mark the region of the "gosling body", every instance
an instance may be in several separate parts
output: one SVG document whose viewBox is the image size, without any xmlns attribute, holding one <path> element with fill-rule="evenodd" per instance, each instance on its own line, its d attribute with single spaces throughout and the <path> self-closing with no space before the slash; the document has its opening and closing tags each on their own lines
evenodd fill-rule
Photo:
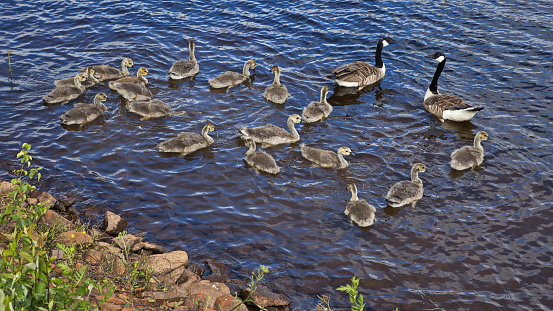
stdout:
<svg viewBox="0 0 553 311">
<path fill-rule="evenodd" d="M 87 78 L 86 80 L 81 82 L 81 85 L 86 88 L 92 87 L 93 86 L 99 82 L 99 80 L 94 76 L 95 71 L 93 67 L 87 67 L 84 73 L 86 73 L 85 74 Z M 59 87 L 66 86 L 75 86 L 74 77 L 54 81 L 55 86 Z"/>
<path fill-rule="evenodd" d="M 269 154 L 263 151 L 256 151 L 256 146 L 255 141 L 249 140 L 244 144 L 249 148 L 245 155 L 244 161 L 250 166 L 259 171 L 265 172 L 271 174 L 276 174 L 280 173 L 280 169 L 273 157 Z"/>
<path fill-rule="evenodd" d="M 207 80 L 212 88 L 230 88 L 238 85 L 242 83 L 247 81 L 251 74 L 250 75 L 249 69 L 255 69 L 257 63 L 253 60 L 249 60 L 245 62 L 243 68 L 242 73 L 232 71 L 228 71 L 212 79 Z"/>
<path fill-rule="evenodd" d="M 54 89 L 42 98 L 46 104 L 59 104 L 67 102 L 76 98 L 80 96 L 86 89 L 81 83 L 86 80 L 86 75 L 83 73 L 78 73 L 74 78 L 74 86 L 63 86 L 54 88 Z"/>
<path fill-rule="evenodd" d="M 268 124 L 264 126 L 251 128 L 241 128 L 239 129 L 242 139 L 247 140 L 252 140 L 257 143 L 261 143 L 265 146 L 270 146 L 290 143 L 294 143 L 300 140 L 300 136 L 295 127 L 296 124 L 301 122 L 301 118 L 298 114 L 293 114 L 288 117 L 287 123 L 290 133 L 284 129 L 271 124 Z"/>
<path fill-rule="evenodd" d="M 484 159 L 484 150 L 481 144 L 482 141 L 488 139 L 488 135 L 485 131 L 480 131 L 475 135 L 473 146 L 465 146 L 461 148 L 454 151 L 451 155 L 451 160 L 450 164 L 452 169 L 457 170 L 463 170 L 476 167 L 482 164 Z"/>
<path fill-rule="evenodd" d="M 194 76 L 199 73 L 199 64 L 195 57 L 195 44 L 193 40 L 189 40 L 189 60 L 184 60 L 176 61 L 171 67 L 168 73 L 171 79 L 179 80 Z"/>
<path fill-rule="evenodd" d="M 196 133 L 192 132 L 181 132 L 178 136 L 165 141 L 161 142 L 157 144 L 156 149 L 158 152 L 167 153 L 178 153 L 182 156 L 186 155 L 201 149 L 209 146 L 213 144 L 214 142 L 213 138 L 209 136 L 209 132 L 216 130 L 213 124 L 206 124 L 203 128 L 201 134 Z"/>
<path fill-rule="evenodd" d="M 331 77 L 339 86 L 348 87 L 353 87 L 362 88 L 376 83 L 383 79 L 386 72 L 386 68 L 382 60 L 381 54 L 384 47 L 394 42 L 391 38 L 385 37 L 378 41 L 375 56 L 375 64 L 374 66 L 364 62 L 358 61 L 341 66 L 332 71 Z"/>
<path fill-rule="evenodd" d="M 418 176 L 418 172 L 426 172 L 426 166 L 421 163 L 417 163 L 412 166 L 411 172 L 411 180 L 401 181 L 393 185 L 390 189 L 385 197 L 387 204 L 393 207 L 399 207 L 404 206 L 410 204 L 414 206 L 416 202 L 422 198 L 424 192 L 422 180 Z"/>
<path fill-rule="evenodd" d="M 446 56 L 440 52 L 435 52 L 432 57 L 435 60 L 439 62 L 430 85 L 426 91 L 423 103 L 426 110 L 437 117 L 442 122 L 446 120 L 461 122 L 470 120 L 476 113 L 484 108 L 470 105 L 457 96 L 452 94 L 440 94 L 438 91 L 438 81 L 446 63 Z"/>
<path fill-rule="evenodd" d="M 118 80 L 110 81 L 108 84 L 109 88 L 116 91 L 124 85 L 123 83 L 141 83 L 147 86 L 148 82 L 148 81 L 145 77 L 149 72 L 147 68 L 143 67 L 141 67 L 137 72 L 137 73 L 136 77 L 133 77 L 129 76 L 117 79 Z"/>
<path fill-rule="evenodd" d="M 179 115 L 184 113 L 174 113 L 171 107 L 166 103 L 160 100 L 156 99 L 150 100 L 140 100 L 132 101 L 128 102 L 126 106 L 128 111 L 136 114 L 140 115 L 142 120 L 156 118 L 161 118 L 173 115 Z"/>
<path fill-rule="evenodd" d="M 60 116 L 61 124 L 69 126 L 70 125 L 84 125 L 88 124 L 92 122 L 101 116 L 108 108 L 101 102 L 107 100 L 107 95 L 104 93 L 99 93 L 95 95 L 93 104 L 89 104 L 79 103 L 74 105 L 74 108 L 66 112 Z"/>
<path fill-rule="evenodd" d="M 302 119 L 307 123 L 312 123 L 324 120 L 332 113 L 333 109 L 331 105 L 327 102 L 328 86 L 322 86 L 320 93 L 320 100 L 317 102 L 312 102 L 307 105 L 303 110 L 302 115 Z"/>
<path fill-rule="evenodd" d="M 344 158 L 343 156 L 352 154 L 350 148 L 343 146 L 338 148 L 337 152 L 306 146 L 305 144 L 301 144 L 300 147 L 302 156 L 306 159 L 314 163 L 320 167 L 325 168 L 334 168 L 341 169 L 346 168 L 350 165 Z"/>
<path fill-rule="evenodd" d="M 376 220 L 375 215 L 376 211 L 375 207 L 366 202 L 364 199 L 359 199 L 356 184 L 350 183 L 347 188 L 351 193 L 351 199 L 347 204 L 344 211 L 345 215 L 350 219 L 350 221 L 356 224 L 360 227 L 365 227 L 372 226 Z"/>
<path fill-rule="evenodd" d="M 277 104 L 281 104 L 285 103 L 290 96 L 286 86 L 282 85 L 280 81 L 281 72 L 279 66 L 275 65 L 270 69 L 275 75 L 274 80 L 272 84 L 266 88 L 263 95 L 265 99 L 269 101 Z"/>
</svg>

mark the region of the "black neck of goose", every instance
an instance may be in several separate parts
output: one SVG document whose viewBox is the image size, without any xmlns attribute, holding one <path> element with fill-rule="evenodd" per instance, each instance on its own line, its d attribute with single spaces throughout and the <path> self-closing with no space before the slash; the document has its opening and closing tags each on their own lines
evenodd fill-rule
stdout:
<svg viewBox="0 0 553 311">
<path fill-rule="evenodd" d="M 376 52 L 375 55 L 375 65 L 377 68 L 381 68 L 384 66 L 381 55 L 382 53 L 383 47 L 384 47 L 382 42 L 380 42 L 377 46 Z"/>
<path fill-rule="evenodd" d="M 430 91 L 434 94 L 438 94 L 438 81 L 441 74 L 445 66 L 446 60 L 445 58 L 443 61 L 439 63 L 437 67 L 429 88 Z"/>
</svg>

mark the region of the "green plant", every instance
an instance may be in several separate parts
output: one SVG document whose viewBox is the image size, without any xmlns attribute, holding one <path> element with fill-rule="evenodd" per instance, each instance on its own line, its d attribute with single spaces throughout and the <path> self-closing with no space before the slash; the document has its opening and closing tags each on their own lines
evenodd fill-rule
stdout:
<svg viewBox="0 0 553 311">
<path fill-rule="evenodd" d="M 330 297 L 326 295 L 321 295 L 323 296 L 317 296 L 319 299 L 318 303 L 313 311 L 332 311 L 331 307 L 330 306 Z"/>
<path fill-rule="evenodd" d="M 363 311 L 365 306 L 363 295 L 358 294 L 359 279 L 358 279 L 354 276 L 351 280 L 351 286 L 350 284 L 343 286 L 338 287 L 337 290 L 342 291 L 348 293 L 350 302 L 352 306 L 351 309 L 353 311 Z"/>
<path fill-rule="evenodd" d="M 254 271 L 250 277 L 250 282 L 247 284 L 250 289 L 248 296 L 230 310 L 231 311 L 236 309 L 242 304 L 246 302 L 254 302 L 251 298 L 255 293 L 257 289 L 257 285 L 262 281 L 265 275 L 265 274 L 269 273 L 269 268 L 263 265 L 260 265 L 258 269 Z M 257 306 L 260 310 L 260 311 L 264 311 L 267 309 L 261 306 Z"/>
</svg>

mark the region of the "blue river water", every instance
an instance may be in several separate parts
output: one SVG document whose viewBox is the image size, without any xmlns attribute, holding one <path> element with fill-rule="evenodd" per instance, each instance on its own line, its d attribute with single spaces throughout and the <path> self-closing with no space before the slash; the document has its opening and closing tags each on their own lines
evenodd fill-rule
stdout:
<svg viewBox="0 0 553 311">
<path fill-rule="evenodd" d="M 73 202 L 83 218 L 97 224 L 106 210 L 121 214 L 130 224 L 131 232 L 172 249 L 186 249 L 194 263 L 211 257 L 228 265 L 234 277 L 247 275 L 262 263 L 272 269 L 265 282 L 291 299 L 291 310 L 312 310 L 320 295 L 329 295 L 334 310 L 348 310 L 348 298 L 335 288 L 349 283 L 352 276 L 360 278 L 360 291 L 371 310 L 546 310 L 553 306 L 553 150 L 553 9 L 547 0 L 405 1 L 264 1 L 260 0 L 216 1 L 7 1 L 0 10 L 0 121 L 0 177 L 9 180 L 16 165 L 15 156 L 23 142 L 31 143 L 35 164 L 44 168 L 39 188 Z M 187 114 L 145 121 L 127 111 L 123 100 L 104 83 L 91 87 L 77 101 L 47 107 L 41 100 L 54 86 L 52 81 L 73 76 L 78 68 L 99 64 L 118 66 L 124 57 L 132 58 L 136 68 L 146 66 L 153 95 Z M 308 103 L 318 99 L 321 86 L 330 88 L 329 99 L 335 110 L 325 122 L 297 125 L 301 142 L 268 148 L 283 171 L 278 175 L 259 174 L 242 162 L 246 149 L 236 130 L 241 126 L 258 126 L 270 123 L 284 127 L 288 115 L 301 112 Z M 469 103 L 486 107 L 467 123 L 441 122 L 424 110 L 422 100 L 437 64 L 429 56 L 439 50 L 449 57 L 439 85 L 441 92 L 457 94 Z M 378 87 L 358 93 L 343 92 L 324 76 L 340 65 L 359 60 L 373 63 L 376 43 L 384 35 L 397 42 L 384 48 L 382 56 L 388 73 Z M 215 123 L 213 146 L 185 157 L 160 155 L 154 148 L 157 143 L 184 131 L 199 131 L 206 122 Z M 392 184 L 407 177 L 412 163 L 423 162 L 428 170 L 420 174 L 426 193 L 415 207 L 387 208 L 383 197 Z M 62 128 L 58 117 L 78 102 L 90 102 L 98 91 L 109 94 L 103 119 L 79 130 Z M 448 155 L 455 149 L 470 143 L 479 130 L 485 130 L 491 138 L 483 143 L 486 159 L 479 168 L 464 172 L 451 172 Z M 344 144 L 353 150 L 348 169 L 336 170 L 314 167 L 301 157 L 299 143 L 333 150 Z M 342 211 L 350 197 L 346 185 L 355 181 L 362 197 L 377 208 L 375 225 L 367 229 L 352 226 Z M 212 91 L 206 81 L 227 70 L 239 71 L 248 58 L 258 62 L 253 82 L 224 91 Z M 167 72 L 174 61 L 188 58 L 188 39 L 194 39 L 201 72 L 193 79 L 170 81 Z M 269 70 L 274 63 L 282 68 L 281 80 L 293 96 L 283 105 L 270 104 L 261 96 L 274 77 Z"/>
</svg>

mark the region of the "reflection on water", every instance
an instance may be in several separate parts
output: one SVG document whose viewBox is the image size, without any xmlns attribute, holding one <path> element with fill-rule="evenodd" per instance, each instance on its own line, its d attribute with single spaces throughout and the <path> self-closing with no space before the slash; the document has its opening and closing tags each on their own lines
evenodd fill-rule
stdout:
<svg viewBox="0 0 553 311">
<path fill-rule="evenodd" d="M 514 1 L 445 2 L 430 6 L 426 3 L 306 1 L 292 5 L 259 1 L 209 2 L 186 1 L 96 2 L 83 0 L 77 3 L 47 2 L 20 3 L 4 8 L 0 33 L 10 51 L 11 68 L 0 65 L 0 103 L 3 112 L 0 133 L 1 175 L 7 180 L 21 142 L 32 143 L 35 162 L 44 168 L 42 187 L 73 201 L 83 217 L 95 222 L 107 209 L 119 213 L 150 240 L 190 252 L 191 262 L 212 257 L 229 265 L 234 277 L 247 275 L 261 263 L 272 268 L 266 280 L 290 295 L 294 310 L 310 310 L 316 305 L 317 295 L 330 295 L 337 310 L 348 309 L 348 298 L 334 289 L 357 276 L 368 304 L 376 310 L 396 309 L 494 310 L 501 309 L 546 310 L 551 304 L 551 227 L 552 132 L 553 114 L 548 108 L 553 96 L 550 84 L 553 66 L 543 60 L 553 59 L 549 2 L 537 1 L 522 4 Z M 101 63 L 117 66 L 122 57 L 132 57 L 136 67 L 149 68 L 149 87 L 155 97 L 168 103 L 174 111 L 186 111 L 185 115 L 145 121 L 127 111 L 123 100 L 104 83 L 93 86 L 75 102 L 47 107 L 40 99 L 53 88 L 53 80 L 74 75 L 76 68 Z M 328 86 L 333 112 L 323 123 L 298 125 L 301 142 L 269 148 L 283 172 L 276 176 L 257 173 L 243 163 L 245 149 L 237 131 L 240 126 L 285 125 L 287 116 L 301 111 L 310 102 L 317 99 L 322 86 Z M 447 66 L 440 81 L 440 92 L 457 94 L 468 102 L 486 107 L 470 123 L 441 122 L 422 108 L 422 98 L 436 67 L 426 56 L 442 50 L 454 66 Z M 359 60 L 373 63 L 375 41 L 385 35 L 398 40 L 384 58 L 388 74 L 381 83 L 358 92 L 336 86 L 324 76 L 339 65 Z M 405 178 L 414 162 L 423 162 L 429 170 L 421 175 L 426 195 L 413 207 L 387 208 L 383 197 L 392 184 Z M 156 153 L 155 144 L 185 131 L 197 131 L 207 122 L 215 123 L 214 145 L 184 157 Z M 61 127 L 58 118 L 76 102 L 91 102 L 96 92 L 108 93 L 107 110 L 102 119 L 79 129 Z M 332 170 L 313 167 L 300 156 L 300 143 L 333 150 L 344 144 L 353 150 L 348 169 Z M 491 135 L 484 145 L 486 159 L 481 167 L 461 172 L 451 171 L 448 158 L 454 149 L 470 144 L 480 129 Z M 362 197 L 377 208 L 376 225 L 365 230 L 350 224 L 343 211 L 349 197 L 346 184 L 356 182 Z M 259 63 L 250 82 L 227 90 L 212 90 L 206 80 L 228 70 L 239 71 L 247 58 Z M 173 82 L 166 73 L 173 62 L 186 56 L 187 38 L 194 38 L 201 70 L 196 78 Z M 282 68 L 281 81 L 293 96 L 283 105 L 270 104 L 261 96 L 275 76 L 268 70 L 275 64 Z"/>
</svg>

